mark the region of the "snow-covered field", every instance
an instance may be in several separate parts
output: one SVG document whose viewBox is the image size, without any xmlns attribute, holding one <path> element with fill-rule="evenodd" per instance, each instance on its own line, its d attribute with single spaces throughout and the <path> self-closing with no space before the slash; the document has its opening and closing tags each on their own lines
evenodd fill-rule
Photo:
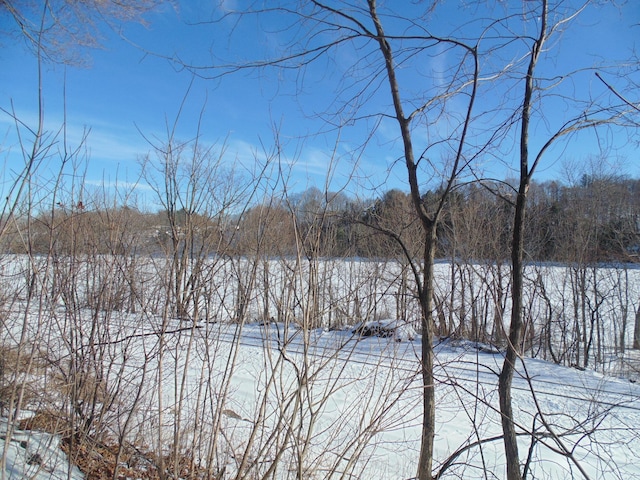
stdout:
<svg viewBox="0 0 640 480">
<path fill-rule="evenodd" d="M 179 418 L 184 427 L 179 436 L 186 445 L 199 445 L 203 457 L 211 446 L 203 441 L 194 442 L 194 435 L 212 435 L 205 425 L 220 420 L 222 433 L 218 461 L 227 478 L 237 471 L 245 452 L 250 462 L 260 461 L 250 470 L 265 475 L 280 453 L 282 461 L 274 473 L 277 478 L 296 478 L 298 468 L 304 478 L 363 478 L 410 479 L 415 473 L 420 437 L 421 405 L 418 354 L 420 339 L 402 342 L 376 337 L 356 338 L 349 332 L 310 331 L 307 344 L 300 329 L 289 333 L 291 341 L 284 342 L 283 325 L 245 325 L 239 338 L 232 326 L 218 331 L 217 358 L 211 369 L 204 368 L 201 353 L 192 357 L 186 369 L 171 367 L 171 371 L 184 372 L 188 384 L 183 394 L 183 414 L 176 413 L 176 392 L 173 373 L 165 379 L 165 429 L 163 436 L 168 446 L 174 438 L 174 424 Z M 529 359 L 520 367 L 513 391 L 518 424 L 522 426 L 521 452 L 529 457 L 532 478 L 557 478 L 580 477 L 578 466 L 591 478 L 640 478 L 640 386 L 627 381 Z M 438 410 L 436 449 L 437 468 L 452 459 L 442 478 L 481 478 L 485 471 L 490 479 L 504 475 L 496 386 L 501 354 L 483 352 L 475 343 L 444 341 L 437 346 Z M 9 445 L 7 472 L 16 472 L 27 466 L 27 476 L 66 478 L 66 465 L 50 449 L 55 439 L 45 434 L 20 432 Z M 226 398 L 220 402 L 223 381 L 207 400 L 201 395 L 203 367 L 209 376 L 221 373 L 232 353 L 237 355 Z M 140 438 L 157 437 L 157 397 L 144 406 L 134 433 Z M 221 416 L 213 409 L 196 417 L 198 395 L 202 401 L 218 400 Z M 27 460 L 38 453 L 44 460 L 38 465 L 29 465 Z M 19 445 L 24 439 L 30 446 L 24 450 Z M 248 448 L 251 436 L 260 438 Z M 571 457 L 559 453 L 565 448 Z M 151 395 L 157 384 L 146 391 Z"/>
<path fill-rule="evenodd" d="M 331 478 L 408 479 L 415 475 L 420 446 L 421 418 L 420 336 L 406 323 L 393 336 L 362 336 L 356 322 L 345 328 L 316 327 L 305 324 L 305 316 L 295 323 L 245 321 L 231 324 L 204 319 L 192 322 L 142 310 L 134 312 L 104 311 L 85 307 L 72 310 L 61 296 L 54 304 L 22 298 L 12 303 L 6 317 L 3 344 L 21 344 L 31 353 L 33 345 L 59 372 L 35 366 L 20 378 L 32 393 L 26 397 L 19 417 L 56 405 L 78 421 L 92 419 L 87 432 L 154 452 L 171 471 L 170 458 L 191 458 L 213 478 Z M 513 390 L 514 406 L 520 439 L 520 456 L 530 478 L 640 478 L 640 387 L 628 379 L 597 372 L 561 366 L 543 360 L 528 358 L 519 364 Z M 436 375 L 437 415 L 434 470 L 444 478 L 503 478 L 505 473 L 497 390 L 497 378 L 503 355 L 495 346 L 448 337 L 438 339 Z M 15 431 L 10 442 L 0 441 L 9 477 L 22 475 L 67 476 L 65 461 L 58 457 L 46 460 L 59 436 Z M 68 384 L 99 385 L 89 397 L 83 388 L 67 389 Z M 624 361 L 640 363 L 634 352 L 626 351 Z M 40 454 L 39 466 L 30 465 L 26 460 Z M 190 476 L 175 467 L 176 478 Z M 376 325 L 388 327 L 391 321 L 379 321 Z M 78 471 L 72 467 L 70 476 L 77 479 Z M 614 358 L 607 365 L 620 365 Z"/>
<path fill-rule="evenodd" d="M 418 374 L 419 341 L 396 343 L 389 339 L 371 338 L 353 338 L 350 333 L 315 331 L 312 335 L 309 361 L 315 376 L 313 387 L 321 392 L 316 401 L 324 401 L 311 442 L 310 458 L 323 459 L 341 475 L 346 471 L 354 478 L 409 478 L 414 476 L 419 445 L 421 414 L 420 380 Z M 522 436 L 521 447 L 523 453 L 532 447 L 530 468 L 534 478 L 566 478 L 575 474 L 577 467 L 553 451 L 565 446 L 579 465 L 593 478 L 633 478 L 640 475 L 639 437 L 640 411 L 640 388 L 625 380 L 608 379 L 598 374 L 555 366 L 541 361 L 527 360 L 519 370 L 521 376 L 515 381 L 514 399 L 518 423 L 526 430 L 541 436 L 533 442 L 530 435 Z M 436 433 L 436 459 L 443 463 L 462 448 L 500 435 L 500 420 L 497 411 L 497 376 L 502 358 L 500 354 L 484 353 L 472 343 L 443 341 L 437 348 L 438 429 Z M 231 403 L 240 418 L 230 423 L 234 430 L 256 416 L 256 407 L 262 399 L 260 386 L 268 350 L 260 341 L 264 328 L 249 325 L 245 330 L 239 371 L 234 384 L 237 393 Z M 480 471 L 487 471 L 499 478 L 503 475 L 502 443 L 498 438 L 461 453 L 447 471 L 446 478 L 477 478 Z M 352 455 L 347 443 L 357 435 L 364 444 L 360 461 L 349 470 L 346 459 L 337 463 L 336 457 L 347 458 Z M 287 347 L 287 356 L 299 367 L 305 364 L 304 345 L 296 342 Z M 291 371 L 287 379 L 292 389 L 298 386 Z M 276 336 L 277 326 L 269 326 L 269 334 Z M 322 479 L 321 461 L 314 469 Z M 337 343 L 343 346 L 337 355 L 334 349 Z M 549 436 L 553 433 L 558 435 L 557 443 Z M 335 382 L 330 392 L 326 385 Z"/>
</svg>

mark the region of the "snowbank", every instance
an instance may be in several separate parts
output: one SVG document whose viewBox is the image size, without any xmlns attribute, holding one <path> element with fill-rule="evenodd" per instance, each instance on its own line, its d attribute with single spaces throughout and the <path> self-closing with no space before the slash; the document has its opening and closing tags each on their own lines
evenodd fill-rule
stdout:
<svg viewBox="0 0 640 480">
<path fill-rule="evenodd" d="M 7 445 L 7 428 L 8 424 L 6 418 L 0 418 L 0 451 L 7 451 L 7 460 L 5 478 L 27 478 L 35 480 L 49 480 L 53 479 L 68 480 L 79 480 L 85 478 L 76 466 L 70 466 L 67 457 L 60 448 L 60 437 L 43 432 L 14 430 Z"/>
</svg>

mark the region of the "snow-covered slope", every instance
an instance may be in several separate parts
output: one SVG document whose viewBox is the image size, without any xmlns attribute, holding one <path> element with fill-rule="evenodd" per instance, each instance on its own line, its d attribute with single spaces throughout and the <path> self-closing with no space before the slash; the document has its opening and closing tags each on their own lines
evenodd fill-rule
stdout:
<svg viewBox="0 0 640 480">
<path fill-rule="evenodd" d="M 130 428 L 126 437 L 148 450 L 170 455 L 175 445 L 201 465 L 214 457 L 219 478 L 231 478 L 239 472 L 260 476 L 271 472 L 274 478 L 339 478 L 406 479 L 415 475 L 421 431 L 420 337 L 399 322 L 389 320 L 347 327 L 341 330 L 307 329 L 279 324 L 203 324 L 191 329 L 178 320 L 167 329 L 162 346 L 164 354 L 159 356 L 159 336 L 151 330 L 128 337 L 125 361 L 123 325 L 110 338 L 111 368 L 122 366 L 118 393 L 119 416 L 111 416 L 110 430 Z M 513 393 L 516 418 L 520 435 L 520 456 L 532 478 L 640 478 L 640 386 L 629 381 L 531 359 L 519 363 Z M 436 392 L 438 401 L 434 468 L 445 478 L 501 478 L 504 474 L 504 458 L 498 409 L 497 377 L 503 358 L 499 348 L 461 340 L 441 339 L 437 341 Z M 0 448 L 6 455 L 6 472 L 9 478 L 82 478 L 59 449 L 59 436 L 36 432 L 13 431 L 10 443 L 5 442 L 6 421 L 1 422 Z M 141 388 L 138 404 L 127 403 L 136 389 Z M 383 329 L 383 336 L 369 335 Z"/>
</svg>

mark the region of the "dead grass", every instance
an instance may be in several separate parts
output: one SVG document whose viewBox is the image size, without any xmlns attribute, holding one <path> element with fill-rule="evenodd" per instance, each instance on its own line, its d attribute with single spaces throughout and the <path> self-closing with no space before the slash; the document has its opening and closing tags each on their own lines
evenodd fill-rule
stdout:
<svg viewBox="0 0 640 480">
<path fill-rule="evenodd" d="M 157 480 L 171 478 L 216 479 L 220 476 L 198 465 L 192 455 L 187 453 L 175 458 L 169 455 L 160 460 L 156 454 L 143 446 L 120 444 L 112 439 L 105 439 L 104 435 L 96 436 L 89 436 L 73 430 L 73 423 L 66 413 L 55 407 L 55 402 L 43 402 L 42 389 L 39 396 L 36 389 L 27 382 L 26 376 L 46 370 L 40 359 L 31 359 L 29 355 L 20 355 L 17 348 L 0 346 L 0 405 L 5 404 L 18 389 L 24 387 L 26 394 L 23 398 L 23 405 L 28 404 L 31 397 L 39 404 L 36 413 L 18 422 L 16 426 L 23 431 L 37 431 L 59 436 L 61 440 L 60 447 L 68 456 L 72 464 L 76 465 L 88 480 L 136 479 L 145 480 Z M 51 375 L 49 397 L 62 398 L 74 396 L 83 402 L 103 402 L 111 400 L 104 384 L 91 375 L 86 375 L 80 379 L 74 378 L 72 382 L 58 371 L 54 371 Z M 166 475 L 160 475 L 158 468 L 162 463 L 165 467 Z"/>
<path fill-rule="evenodd" d="M 89 439 L 75 443 L 71 437 L 67 437 L 62 440 L 61 448 L 85 476 L 89 480 L 109 480 L 115 478 L 119 480 L 133 479 L 152 480 L 159 480 L 163 477 L 159 473 L 158 467 L 159 463 L 158 458 L 153 452 L 131 445 L 120 445 L 116 442 L 102 443 L 94 443 Z M 184 455 L 176 460 L 169 456 L 164 457 L 162 462 L 165 466 L 166 473 L 163 478 L 217 479 L 216 475 L 204 468 L 197 466 L 191 455 Z M 121 454 L 117 463 L 119 449 Z M 117 467 L 117 475 L 113 474 Z"/>
<path fill-rule="evenodd" d="M 2 345 L 0 348 L 0 413 L 4 413 L 4 407 L 8 408 L 12 397 L 15 398 L 19 391 L 22 391 L 22 404 L 25 405 L 38 398 L 38 389 L 27 379 L 35 375 L 40 374 L 44 371 L 43 363 L 39 357 L 32 357 L 31 352 L 26 352 L 22 351 L 16 346 L 10 346 Z"/>
<path fill-rule="evenodd" d="M 92 438 L 73 435 L 65 425 L 64 419 L 54 411 L 43 411 L 19 422 L 18 427 L 22 431 L 29 430 L 51 433 L 62 437 L 60 447 L 68 456 L 72 464 L 76 465 L 85 476 L 86 480 L 111 480 L 115 478 L 119 480 L 133 479 L 148 480 L 158 480 L 162 479 L 158 469 L 159 462 L 156 454 L 144 447 L 127 444 L 120 445 L 117 441 L 110 440 L 99 442 Z M 163 458 L 163 463 L 167 472 L 164 478 L 217 479 L 218 475 L 198 465 L 191 454 L 185 454 L 176 459 L 169 455 Z M 118 453 L 120 457 L 118 462 Z"/>
</svg>

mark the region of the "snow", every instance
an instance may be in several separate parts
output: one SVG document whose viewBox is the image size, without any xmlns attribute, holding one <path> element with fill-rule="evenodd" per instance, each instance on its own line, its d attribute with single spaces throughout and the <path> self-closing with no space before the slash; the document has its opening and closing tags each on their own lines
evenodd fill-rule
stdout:
<svg viewBox="0 0 640 480">
<path fill-rule="evenodd" d="M 6 467 L 6 478 L 45 480 L 55 479 L 64 480 L 77 480 L 85 478 L 76 466 L 70 465 L 66 456 L 60 448 L 60 437 L 40 432 L 15 430 L 11 433 L 11 438 L 7 445 L 7 429 L 8 425 L 6 419 L 0 417 L 0 452 L 6 451 L 7 458 Z"/>
<path fill-rule="evenodd" d="M 272 415 L 278 410 L 281 400 L 296 388 L 295 367 L 301 368 L 308 362 L 315 377 L 313 387 L 323 393 L 314 398 L 319 404 L 314 433 L 308 441 L 315 456 L 347 456 L 356 450 L 345 446 L 349 438 L 360 437 L 367 439 L 362 452 L 363 463 L 353 468 L 340 461 L 333 464 L 360 478 L 409 479 L 414 473 L 419 447 L 420 430 L 419 339 L 398 343 L 395 338 L 365 337 L 352 334 L 350 329 L 339 331 L 313 330 L 306 341 L 302 332 L 274 324 L 244 326 L 240 349 L 239 368 L 233 379 L 232 415 L 227 416 L 227 427 L 233 432 L 235 441 L 242 443 L 258 414 L 258 407 L 267 396 L 266 385 L 275 370 L 264 369 L 266 364 L 274 368 L 278 350 L 293 366 L 276 371 L 281 386 L 280 397 L 274 394 Z M 518 423 L 539 432 L 543 420 L 558 431 L 564 445 L 594 478 L 631 478 L 640 475 L 637 438 L 625 439 L 640 421 L 640 390 L 631 382 L 608 378 L 592 372 L 560 367 L 539 360 L 527 360 L 519 369 L 520 376 L 515 379 L 513 396 Z M 497 403 L 497 376 L 502 360 L 502 354 L 487 352 L 469 342 L 453 342 L 446 340 L 437 345 L 438 425 L 436 436 L 436 459 L 444 460 L 461 447 L 477 440 L 499 436 L 501 432 Z M 552 440 L 542 440 L 534 447 L 531 468 L 536 477 L 565 478 L 573 472 L 572 463 L 553 451 L 559 448 Z M 470 465 L 500 472 L 504 461 L 501 441 L 484 444 L 482 455 L 472 449 L 460 458 L 462 465 L 451 469 L 445 478 L 475 476 Z M 521 450 L 527 452 L 530 438 L 523 438 Z M 266 431 L 276 427 L 266 415 Z M 233 343 L 233 332 L 221 333 Z M 596 425 L 598 429 L 591 437 L 585 434 Z M 336 381 L 330 394 L 326 387 Z"/>
<path fill-rule="evenodd" d="M 404 329 L 392 337 L 364 337 L 352 333 L 356 328 L 333 331 L 318 329 L 307 332 L 279 324 L 244 324 L 240 338 L 236 326 L 218 326 L 218 357 L 226 359 L 236 345 L 238 356 L 223 414 L 226 445 L 241 451 L 255 427 L 264 435 L 277 428 L 282 415 L 304 429 L 309 449 L 305 468 L 321 473 L 326 465 L 327 476 L 338 478 L 345 472 L 357 478 L 404 479 L 413 477 L 419 452 L 421 409 L 419 366 L 420 337 L 408 340 Z M 518 425 L 543 434 L 533 446 L 530 468 L 536 478 L 566 478 L 576 474 L 574 460 L 593 478 L 638 478 L 640 474 L 640 441 L 636 432 L 640 421 L 640 388 L 635 384 L 588 371 L 561 367 L 539 360 L 528 359 L 520 365 L 514 383 L 513 395 Z M 497 376 L 503 355 L 472 342 L 444 339 L 437 344 L 437 395 L 436 468 L 457 451 L 462 451 L 443 478 L 474 478 L 480 469 L 500 473 L 504 461 L 501 440 L 485 441 L 480 448 L 465 448 L 481 439 L 498 438 L 501 432 L 497 404 Z M 46 433 L 15 431 L 6 452 L 8 478 L 83 478 L 76 467 L 70 467 L 58 446 L 60 438 Z M 310 378 L 305 400 L 314 405 L 315 417 L 305 412 L 298 418 L 285 412 L 285 403 L 300 394 L 300 374 L 306 367 Z M 194 358 L 187 368 L 187 377 L 194 392 L 200 382 L 202 365 Z M 402 328 L 401 322 L 383 320 L 368 325 Z M 521 455 L 527 454 L 532 438 L 521 437 Z M 227 457 L 226 472 L 237 468 L 237 458 Z M 569 460 L 556 452 L 564 447 L 573 454 Z M 196 329 L 200 343 L 207 341 L 201 329 Z M 276 478 L 288 478 L 289 474 L 283 469 Z M 558 433 L 558 441 L 549 437 L 549 431 Z M 350 464 L 349 457 L 357 455 L 358 463 Z M 271 380 L 277 380 L 279 387 L 268 387 Z M 296 455 L 289 451 L 293 464 Z M 0 424 L 6 432 L 6 420 Z"/>
<path fill-rule="evenodd" d="M 253 468 L 246 476 L 260 479 L 278 457 L 279 464 L 271 478 L 337 478 L 406 479 L 414 477 L 420 448 L 422 406 L 420 366 L 421 340 L 409 322 L 391 317 L 396 305 L 381 303 L 376 310 L 345 305 L 350 295 L 361 287 L 345 288 L 344 296 L 327 303 L 342 308 L 342 317 L 332 317 L 335 322 L 351 318 L 382 318 L 355 322 L 340 329 L 304 328 L 304 309 L 299 308 L 289 324 L 268 322 L 226 323 L 224 312 L 235 312 L 233 282 L 220 280 L 222 306 L 193 329 L 187 320 L 173 319 L 167 324 L 152 310 L 129 314 L 119 311 L 67 310 L 62 298 L 29 311 L 19 300 L 13 305 L 12 322 L 6 320 L 6 344 L 18 337 L 25 317 L 24 335 L 47 340 L 43 346 L 53 364 L 74 355 L 89 355 L 95 349 L 71 350 L 63 336 L 86 325 L 94 327 L 101 342 L 93 345 L 105 362 L 103 376 L 118 384 L 116 409 L 103 415 L 111 432 L 125 432 L 126 440 L 145 447 L 145 451 L 167 453 L 174 443 L 199 459 L 215 458 L 220 478 L 232 478 L 242 468 Z M 561 479 L 581 476 L 580 469 L 591 478 L 640 479 L 640 385 L 629 381 L 628 369 L 614 369 L 623 360 L 606 351 L 606 374 L 560 366 L 530 357 L 519 362 L 513 386 L 513 399 L 522 461 L 527 463 L 530 478 Z M 434 471 L 446 467 L 443 478 L 504 478 L 504 459 L 497 389 L 498 374 L 503 363 L 503 351 L 492 345 L 453 338 L 437 338 L 435 371 L 437 400 Z M 6 443 L 7 420 L 0 420 L 0 451 L 5 453 L 7 478 L 83 478 L 59 449 L 60 437 L 41 432 L 14 431 Z M 558 288 L 548 295 L 559 303 L 567 299 L 561 268 L 549 268 L 544 272 Z M 40 400 L 58 401 L 41 383 Z M 629 292 L 634 299 L 640 288 L 640 278 Z M 391 302 L 391 296 L 382 297 L 374 288 L 370 296 Z M 614 300 L 605 312 L 617 312 Z M 256 305 L 247 318 L 258 318 Z M 603 335 L 613 335 L 614 329 L 603 328 Z M 623 361 L 635 360 L 628 351 Z"/>
</svg>

